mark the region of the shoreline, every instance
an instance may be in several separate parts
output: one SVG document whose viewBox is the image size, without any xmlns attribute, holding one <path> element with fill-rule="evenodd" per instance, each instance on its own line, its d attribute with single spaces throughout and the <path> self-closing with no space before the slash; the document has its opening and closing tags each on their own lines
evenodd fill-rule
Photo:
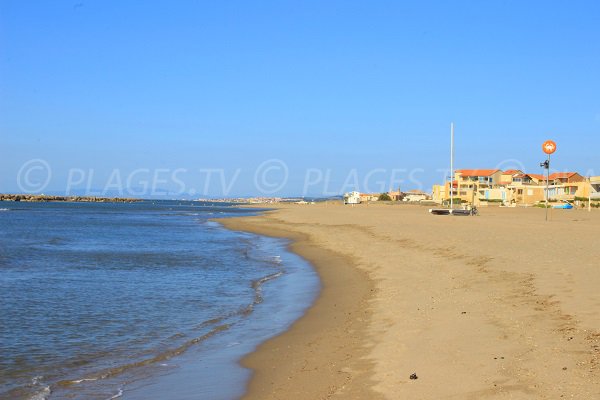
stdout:
<svg viewBox="0 0 600 400">
<path fill-rule="evenodd" d="M 257 210 L 222 212 L 222 208 L 202 210 L 198 207 L 187 207 L 172 214 L 171 207 L 156 206 L 136 209 L 116 204 L 109 209 L 120 212 L 100 213 L 95 209 L 74 215 L 75 221 L 86 221 L 93 218 L 103 218 L 101 226 L 110 226 L 124 214 L 135 217 L 133 223 L 120 225 L 134 229 L 132 236 L 143 241 L 160 239 L 161 246 L 157 253 L 165 258 L 151 259 L 148 265 L 161 282 L 167 282 L 152 261 L 171 261 L 184 249 L 192 254 L 194 258 L 177 259 L 177 265 L 197 267 L 183 271 L 204 270 L 205 264 L 197 264 L 192 260 L 210 260 L 210 267 L 219 278 L 211 281 L 233 289 L 228 293 L 244 296 L 221 302 L 210 302 L 205 279 L 177 281 L 177 271 L 168 271 L 170 277 L 166 286 L 154 285 L 163 293 L 182 290 L 176 294 L 185 297 L 185 290 L 189 290 L 195 306 L 189 308 L 167 307 L 166 316 L 176 311 L 183 317 L 172 319 L 168 329 L 177 334 L 165 335 L 162 344 L 147 340 L 149 352 L 128 352 L 111 341 L 99 342 L 99 351 L 108 348 L 105 359 L 83 359 L 85 363 L 33 365 L 23 373 L 16 371 L 1 389 L 0 398 L 58 397 L 90 397 L 107 398 L 119 392 L 123 398 L 169 398 L 186 399 L 209 398 L 230 399 L 242 396 L 251 371 L 239 366 L 239 359 L 253 351 L 255 347 L 285 329 L 303 315 L 318 293 L 320 284 L 313 267 L 298 255 L 287 250 L 289 241 L 231 231 L 220 223 L 236 215 L 258 215 Z M 28 217 L 32 224 L 21 224 L 40 232 L 46 232 L 39 223 L 48 223 L 27 210 L 50 210 L 63 222 L 62 215 L 72 209 L 66 204 L 48 209 L 44 203 L 30 204 L 25 208 L 11 202 L 9 213 L 3 213 L 3 221 L 20 221 Z M 113 287 L 109 278 L 124 271 L 129 277 L 131 270 L 126 267 L 120 270 L 122 258 L 113 257 L 113 250 L 124 250 L 114 245 L 106 249 L 103 266 L 114 260 L 116 265 L 101 277 Z M 78 242 L 77 227 L 88 225 L 65 220 L 65 226 L 52 233 L 67 243 Z M 49 304 L 39 314 L 51 317 L 62 303 L 61 298 L 44 295 L 42 303 L 49 299 Z M 60 247 L 63 243 L 52 239 L 57 258 L 46 257 L 56 262 L 62 261 Z M 198 312 L 198 300 L 217 311 Z M 47 243 L 47 236 L 42 235 L 35 243 Z M 78 253 L 80 259 L 87 259 L 85 249 Z M 95 273 L 88 276 L 90 282 L 97 282 Z M 19 251 L 20 247 L 8 245 L 7 249 Z M 150 273 L 143 269 L 144 279 L 149 279 Z M 135 337 L 145 338 L 147 330 Z M 135 287 L 140 294 L 143 283 Z M 134 288 L 128 288 L 119 292 L 127 293 Z M 146 243 L 136 248 L 144 251 Z M 205 272 L 192 277 L 206 277 Z M 79 305 L 85 296 L 77 297 Z M 104 324 L 98 323 L 99 332 Z M 60 221 L 50 219 L 54 225 Z"/>
<path fill-rule="evenodd" d="M 227 228 L 292 239 L 290 250 L 302 256 L 316 267 L 324 289 L 315 304 L 289 330 L 266 342 L 241 361 L 254 372 L 244 399 L 277 399 L 296 400 L 337 397 L 348 399 L 417 398 L 421 399 L 590 398 L 600 397 L 600 316 L 596 311 L 600 304 L 600 272 L 596 269 L 600 251 L 596 244 L 600 213 L 577 210 L 553 210 L 545 223 L 543 209 L 482 208 L 478 217 L 459 218 L 431 216 L 424 207 L 376 205 L 349 207 L 331 203 L 306 206 L 282 205 L 259 216 L 230 219 L 224 224 Z"/>
<path fill-rule="evenodd" d="M 365 339 L 371 314 L 369 304 L 376 286 L 367 273 L 357 268 L 350 257 L 320 247 L 305 234 L 295 231 L 283 223 L 269 220 L 268 216 L 279 211 L 271 210 L 257 216 L 228 218 L 218 221 L 229 229 L 290 240 L 288 250 L 307 260 L 318 274 L 321 284 L 321 290 L 317 298 L 301 318 L 294 322 L 289 329 L 259 345 L 256 350 L 243 358 L 240 364 L 253 372 L 242 399 L 246 400 L 273 399 L 293 399 L 326 398 L 337 392 L 344 392 L 346 397 L 360 399 L 366 398 L 377 399 L 382 398 L 370 388 L 374 385 L 363 385 L 372 380 L 373 364 L 366 358 L 371 349 Z M 357 380 L 361 385 L 352 385 Z"/>
<path fill-rule="evenodd" d="M 242 397 L 245 393 L 252 371 L 240 365 L 240 360 L 255 351 L 260 345 L 285 331 L 304 314 L 310 305 L 318 295 L 320 284 L 313 266 L 300 256 L 289 250 L 289 241 L 283 238 L 260 235 L 227 228 L 222 222 L 234 218 L 245 218 L 229 216 L 209 219 L 220 230 L 232 234 L 245 237 L 254 236 L 253 245 L 260 249 L 263 255 L 260 259 L 266 274 L 262 278 L 252 281 L 251 285 L 254 290 L 254 299 L 250 308 L 243 308 L 243 319 L 233 323 L 222 331 L 190 346 L 186 351 L 168 360 L 166 364 L 177 366 L 173 371 L 162 376 L 152 376 L 125 386 L 123 398 L 132 400 L 153 398 L 194 399 L 200 398 L 228 400 Z M 274 272 L 272 264 L 275 256 L 279 260 L 275 263 L 282 265 Z"/>
</svg>

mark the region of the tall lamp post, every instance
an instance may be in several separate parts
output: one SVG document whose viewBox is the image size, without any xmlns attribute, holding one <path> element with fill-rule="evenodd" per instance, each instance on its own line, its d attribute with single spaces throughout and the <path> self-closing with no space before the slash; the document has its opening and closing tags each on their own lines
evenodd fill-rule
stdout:
<svg viewBox="0 0 600 400">
<path fill-rule="evenodd" d="M 591 195 L 592 187 L 591 180 L 591 176 L 588 176 L 588 212 L 591 212 Z"/>
<path fill-rule="evenodd" d="M 451 173 L 450 180 L 450 194 L 451 192 L 450 201 L 450 209 L 453 209 L 453 205 L 454 201 L 453 202 L 454 195 L 453 191 L 454 171 L 454 124 L 452 121 L 451 126 L 451 139 L 450 160 L 450 166 L 451 170 L 450 175 Z M 458 188 L 458 182 L 457 184 L 457 190 Z"/>
<path fill-rule="evenodd" d="M 541 167 L 545 168 L 546 172 L 546 183 L 545 210 L 546 208 L 545 216 L 546 222 L 548 219 L 549 195 L 549 178 L 550 160 L 550 156 L 556 151 L 557 147 L 556 143 L 552 140 L 548 140 L 543 143 L 542 147 L 543 151 L 547 154 L 547 160 L 539 164 Z"/>
</svg>

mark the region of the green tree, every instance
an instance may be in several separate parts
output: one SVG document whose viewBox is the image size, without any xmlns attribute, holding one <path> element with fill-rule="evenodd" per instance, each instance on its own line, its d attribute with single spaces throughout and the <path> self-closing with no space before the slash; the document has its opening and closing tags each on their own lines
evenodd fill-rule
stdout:
<svg viewBox="0 0 600 400">
<path fill-rule="evenodd" d="M 388 193 L 382 193 L 378 198 L 379 201 L 390 201 L 392 200 Z"/>
</svg>

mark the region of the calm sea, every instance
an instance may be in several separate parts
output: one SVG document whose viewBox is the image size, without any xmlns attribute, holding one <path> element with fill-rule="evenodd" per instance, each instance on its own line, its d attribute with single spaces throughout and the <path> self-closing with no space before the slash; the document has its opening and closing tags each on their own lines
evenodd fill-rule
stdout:
<svg viewBox="0 0 600 400">
<path fill-rule="evenodd" d="M 268 338 L 280 333 L 302 314 L 315 298 L 319 283 L 315 273 L 305 261 L 286 250 L 286 241 L 226 230 L 210 219 L 244 215 L 256 212 L 231 206 L 206 203 L 161 201 L 126 204 L 86 203 L 34 203 L 0 202 L 0 399 L 127 399 L 148 398 L 221 400 L 238 398 L 242 393 L 251 373 L 238 365 L 238 360 Z"/>
</svg>

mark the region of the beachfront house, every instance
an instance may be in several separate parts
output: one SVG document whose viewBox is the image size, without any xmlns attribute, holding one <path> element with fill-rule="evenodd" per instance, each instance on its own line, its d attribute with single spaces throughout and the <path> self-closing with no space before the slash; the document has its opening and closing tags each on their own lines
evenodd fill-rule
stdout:
<svg viewBox="0 0 600 400">
<path fill-rule="evenodd" d="M 361 202 L 369 202 L 378 201 L 379 197 L 379 194 L 373 194 L 365 193 L 361 193 L 360 196 Z"/>
<path fill-rule="evenodd" d="M 361 195 L 360 193 L 356 191 L 351 191 L 353 192 L 345 193 L 343 197 L 344 203 L 345 204 L 360 204 L 361 202 Z"/>
<path fill-rule="evenodd" d="M 525 205 L 534 204 L 545 199 L 545 194 L 543 188 L 541 187 L 542 175 L 523 173 L 520 173 L 513 175 L 511 184 L 506 186 L 508 192 L 507 195 L 508 203 L 515 205 Z"/>
<path fill-rule="evenodd" d="M 400 191 L 400 188 L 397 189 L 399 190 L 391 190 L 391 189 L 387 192 L 388 196 L 393 200 L 391 201 L 399 201 L 403 199 L 404 195 L 405 194 Z"/>
<path fill-rule="evenodd" d="M 462 169 L 455 171 L 455 179 L 452 184 L 453 188 L 452 192 L 454 198 L 459 198 L 464 202 L 477 204 L 480 198 L 485 198 L 489 199 L 496 197 L 496 192 L 490 191 L 485 189 L 493 189 L 499 186 L 502 175 L 502 171 L 497 169 Z"/>
<path fill-rule="evenodd" d="M 506 205 L 530 205 L 546 200 L 546 175 L 526 173 L 519 170 L 510 170 L 504 171 L 489 169 L 479 169 L 475 170 L 456 170 L 455 179 L 452 183 L 452 191 L 448 182 L 444 185 L 433 185 L 433 201 L 441 202 L 450 198 L 451 193 L 453 198 L 459 198 L 464 202 L 480 205 L 491 203 L 500 203 Z M 548 198 L 553 201 L 563 200 L 572 201 L 578 198 L 584 198 L 590 196 L 600 199 L 600 177 L 585 178 L 576 172 L 560 172 L 549 175 Z"/>
<path fill-rule="evenodd" d="M 538 185 L 545 184 L 546 180 L 546 176 L 542 174 L 538 174 L 530 173 L 528 175 L 531 179 L 531 184 L 536 185 Z"/>
<path fill-rule="evenodd" d="M 499 184 L 502 176 L 502 171 L 497 169 L 476 169 L 472 170 L 464 169 L 455 171 L 455 179 L 458 181 L 459 189 L 463 188 L 469 188 L 475 185 L 478 187 L 492 187 Z"/>
<path fill-rule="evenodd" d="M 511 185 L 516 186 L 533 185 L 538 183 L 534 182 L 533 178 L 530 174 L 520 173 L 519 174 L 515 174 L 512 178 Z"/>
<path fill-rule="evenodd" d="M 507 186 L 513 184 L 514 181 L 516 176 L 521 175 L 524 173 L 520 170 L 512 169 L 511 170 L 507 170 L 501 173 L 499 184 L 499 185 L 503 186 Z"/>
<path fill-rule="evenodd" d="M 580 182 L 584 182 L 585 178 L 576 172 L 561 172 L 557 173 L 554 173 L 549 176 L 550 183 L 554 185 L 569 184 Z"/>
<path fill-rule="evenodd" d="M 567 172 L 565 173 L 554 173 L 549 176 L 548 197 L 551 201 L 560 200 L 572 201 L 579 197 L 586 197 L 591 189 L 589 184 L 584 177 L 575 172 Z M 515 181 L 508 187 L 511 191 L 511 200 L 518 204 L 533 204 L 544 201 L 546 197 L 546 177 L 541 174 L 523 174 L 519 182 Z"/>
<path fill-rule="evenodd" d="M 600 200 L 600 176 L 593 176 L 589 178 L 590 187 L 589 188 L 590 192 L 588 196 L 594 199 Z"/>
<path fill-rule="evenodd" d="M 544 200 L 545 198 L 544 187 L 532 184 L 528 185 L 514 185 L 514 184 L 507 188 L 509 192 L 508 196 L 510 204 L 521 205 L 530 205 Z"/>
<path fill-rule="evenodd" d="M 563 173 L 554 173 L 549 176 L 549 182 L 548 195 L 550 199 L 557 200 L 575 200 L 576 197 L 583 197 L 588 191 L 588 187 L 589 185 L 585 178 L 576 172 L 565 172 Z"/>
<path fill-rule="evenodd" d="M 572 201 L 577 197 L 585 197 L 589 192 L 589 184 L 583 176 L 575 172 L 561 172 L 550 174 L 548 178 L 548 198 L 553 201 L 560 200 Z M 533 201 L 543 201 L 546 197 L 546 184 L 547 176 L 540 174 L 529 174 L 532 180 L 531 184 L 527 186 L 528 192 L 534 192 L 535 194 L 529 202 Z M 526 203 L 524 199 L 522 203 Z"/>
<path fill-rule="evenodd" d="M 419 190 L 412 190 L 404 194 L 403 201 L 408 202 L 418 202 L 429 199 L 429 195 L 426 193 Z"/>
</svg>

